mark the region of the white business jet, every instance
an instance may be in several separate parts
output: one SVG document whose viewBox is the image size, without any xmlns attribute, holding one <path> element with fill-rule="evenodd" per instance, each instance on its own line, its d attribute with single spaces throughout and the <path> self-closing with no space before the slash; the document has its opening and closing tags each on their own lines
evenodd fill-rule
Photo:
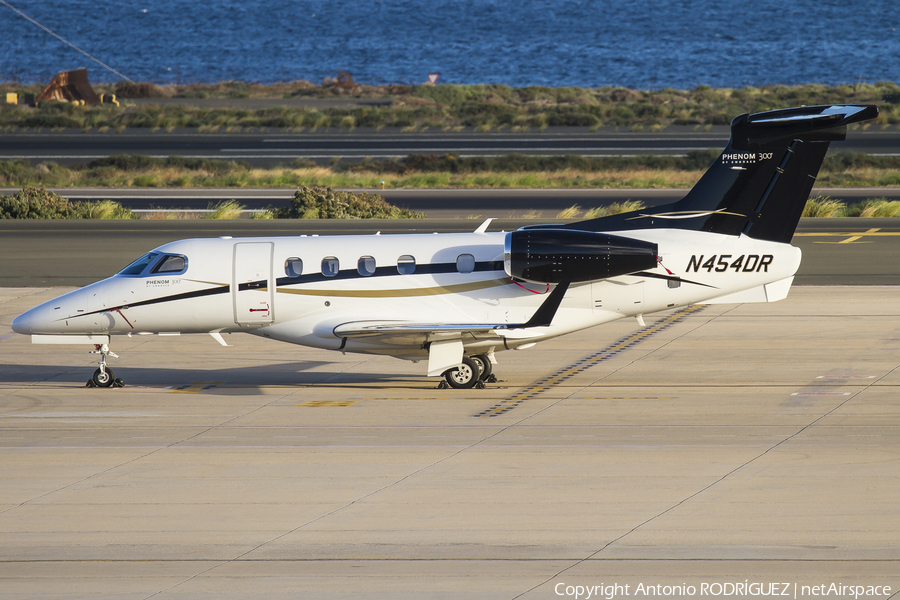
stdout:
<svg viewBox="0 0 900 600">
<path fill-rule="evenodd" d="M 786 297 L 802 255 L 790 242 L 830 142 L 844 139 L 847 125 L 877 117 L 878 109 L 871 104 L 793 108 L 741 116 L 732 121 L 729 145 L 691 191 L 675 204 L 564 225 L 531 226 L 510 232 L 487 232 L 489 220 L 472 233 L 193 239 L 165 244 L 142 256 L 114 276 L 46 302 L 17 317 L 11 324 L 15 332 L 32 335 L 33 343 L 94 344 L 101 361 L 89 384 L 105 387 L 121 384 L 107 364 L 111 336 L 206 333 L 225 346 L 222 333 L 243 332 L 285 342 L 342 352 L 378 354 L 427 363 L 427 376 L 441 376 L 454 388 L 482 387 L 491 375 L 498 351 L 528 348 L 542 341 L 624 317 L 636 317 L 694 303 L 772 302 Z"/>
</svg>

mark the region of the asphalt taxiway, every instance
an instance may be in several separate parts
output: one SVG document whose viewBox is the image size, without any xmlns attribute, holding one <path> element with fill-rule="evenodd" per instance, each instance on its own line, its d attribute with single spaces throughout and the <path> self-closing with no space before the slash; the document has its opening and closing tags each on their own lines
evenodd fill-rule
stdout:
<svg viewBox="0 0 900 600">
<path fill-rule="evenodd" d="M 439 232 L 472 232 L 484 219 L 450 219 L 402 220 L 159 220 L 0 220 L 0 256 L 4 257 L 0 271 L 0 285 L 10 287 L 86 285 L 110 276 L 149 250 L 166 243 L 181 239 L 230 235 L 235 237 L 309 235 L 426 233 Z M 792 243 L 802 249 L 803 259 L 795 283 L 838 285 L 900 285 L 900 218 L 840 218 L 836 219 L 802 219 Z M 525 225 L 572 222 L 558 219 L 519 219 L 497 219 L 491 223 L 489 231 L 511 230 Z"/>
<path fill-rule="evenodd" d="M 195 129 L 174 130 L 169 133 L 144 129 L 126 129 L 119 132 L 84 132 L 77 130 L 23 132 L 17 131 L 0 133 L 0 160 L 52 161 L 61 164 L 81 164 L 111 155 L 128 154 L 160 157 L 177 156 L 223 160 L 240 160 L 255 166 L 289 165 L 298 160 L 328 163 L 334 160 L 359 161 L 368 158 L 397 158 L 415 154 L 456 154 L 460 156 L 487 156 L 517 154 L 540 156 L 567 155 L 594 156 L 685 155 L 692 151 L 720 149 L 727 143 L 730 133 L 729 126 L 670 126 L 656 132 L 637 132 L 619 128 L 550 127 L 540 131 L 516 132 L 442 131 L 435 127 L 428 131 L 408 132 L 393 128 L 374 130 L 370 128 L 294 131 L 277 129 L 236 133 L 202 133 Z M 838 150 L 881 155 L 896 155 L 900 149 L 900 137 L 894 126 L 853 128 Z"/>
<path fill-rule="evenodd" d="M 875 598 L 889 598 L 900 588 L 900 286 L 795 287 L 782 303 L 698 307 L 648 316 L 646 330 L 627 319 L 499 356 L 499 383 L 482 390 L 438 390 L 419 365 L 378 357 L 344 355 L 231 335 L 226 349 L 207 336 L 114 338 L 115 369 L 128 385 L 121 389 L 84 389 L 95 359 L 79 346 L 36 346 L 8 329 L 12 317 L 66 288 L 0 288 L 0 598 L 449 598 L 532 599 L 573 598 L 578 586 L 629 585 L 627 598 L 651 587 L 669 597 L 710 597 L 728 598 L 726 584 L 789 584 L 789 596 L 812 598 L 813 585 L 863 586 Z"/>
</svg>

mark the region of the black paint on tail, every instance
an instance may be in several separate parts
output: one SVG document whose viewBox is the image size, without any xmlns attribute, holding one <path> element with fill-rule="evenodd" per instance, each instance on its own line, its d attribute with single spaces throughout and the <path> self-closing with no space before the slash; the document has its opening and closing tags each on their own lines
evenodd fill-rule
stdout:
<svg viewBox="0 0 900 600">
<path fill-rule="evenodd" d="M 650 228 L 669 228 L 748 236 L 757 239 L 790 243 L 830 142 L 846 139 L 846 125 L 875 118 L 879 112 L 875 105 L 840 105 L 791 108 L 736 117 L 731 124 L 731 139 L 722 154 L 684 198 L 673 204 L 575 223 L 564 228 L 597 231 L 616 231 Z"/>
</svg>

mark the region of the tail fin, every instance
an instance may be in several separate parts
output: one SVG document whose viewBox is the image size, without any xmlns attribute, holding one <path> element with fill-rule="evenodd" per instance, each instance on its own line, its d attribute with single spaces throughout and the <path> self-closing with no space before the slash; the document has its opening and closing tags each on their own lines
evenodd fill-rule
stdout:
<svg viewBox="0 0 900 600">
<path fill-rule="evenodd" d="M 757 239 L 790 243 L 830 142 L 846 139 L 846 125 L 877 117 L 878 111 L 876 105 L 841 105 L 791 108 L 736 117 L 731 123 L 731 139 L 722 154 L 684 198 L 674 204 L 576 223 L 565 227 L 598 231 L 650 228 L 674 228 L 737 235 L 744 234 Z"/>
</svg>

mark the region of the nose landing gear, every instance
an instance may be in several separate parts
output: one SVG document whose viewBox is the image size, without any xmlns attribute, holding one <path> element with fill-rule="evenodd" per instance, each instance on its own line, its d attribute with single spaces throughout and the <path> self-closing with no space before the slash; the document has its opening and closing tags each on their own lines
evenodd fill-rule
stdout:
<svg viewBox="0 0 900 600">
<path fill-rule="evenodd" d="M 100 355 L 100 366 L 95 371 L 91 379 L 87 382 L 86 387 L 123 387 L 124 383 L 121 378 L 116 378 L 112 369 L 107 366 L 107 359 L 110 355 L 115 358 L 120 358 L 114 352 L 110 351 L 108 344 L 95 344 L 95 350 L 90 353 Z"/>
</svg>

